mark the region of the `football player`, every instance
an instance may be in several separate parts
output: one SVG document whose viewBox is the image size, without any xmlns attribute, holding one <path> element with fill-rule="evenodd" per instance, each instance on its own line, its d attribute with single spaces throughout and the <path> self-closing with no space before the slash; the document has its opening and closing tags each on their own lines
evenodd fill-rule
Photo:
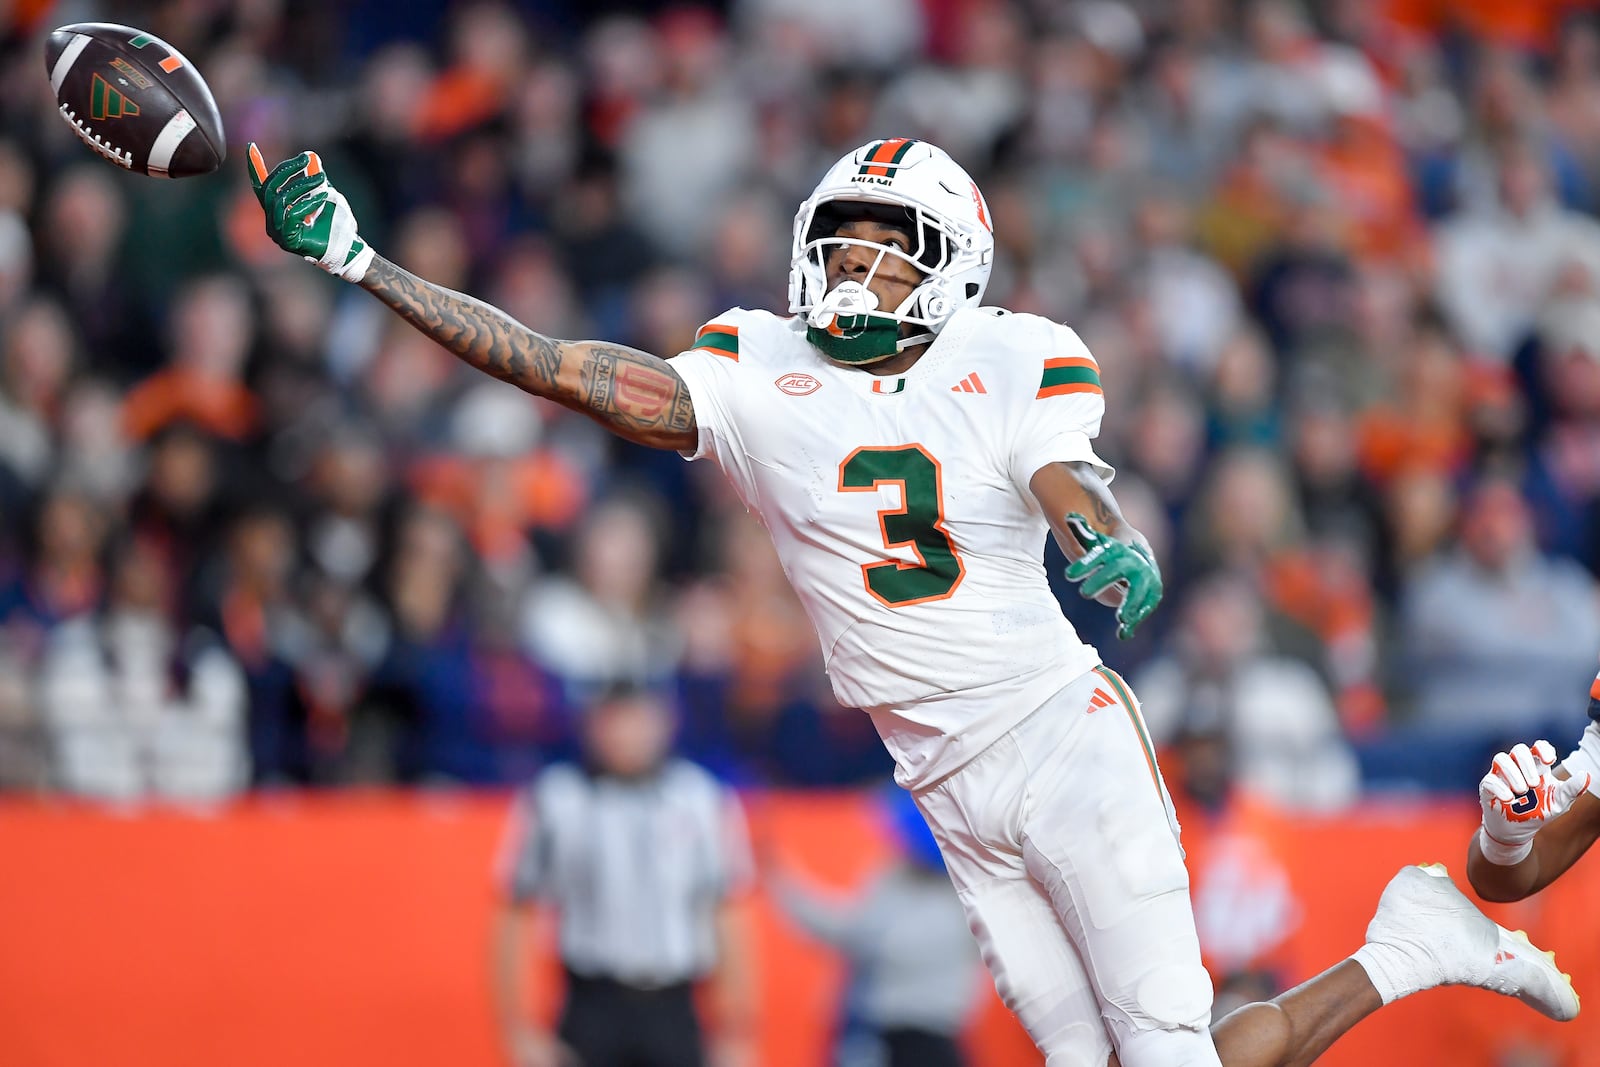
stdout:
<svg viewBox="0 0 1600 1067">
<path fill-rule="evenodd" d="M 1570 869 L 1600 836 L 1600 726 L 1600 675 L 1590 688 L 1589 719 L 1578 748 L 1558 764 L 1553 746 L 1544 740 L 1518 745 L 1495 756 L 1489 771 L 1480 782 L 1481 825 L 1469 846 L 1467 873 L 1473 889 L 1485 900 L 1503 902 L 1520 900 L 1540 891 Z"/>
<path fill-rule="evenodd" d="M 708 322 L 690 349 L 669 360 L 605 341 L 563 341 L 539 334 L 480 301 L 430 283 L 375 254 L 314 154 L 304 153 L 269 170 L 253 145 L 248 152 L 252 179 L 275 242 L 366 290 L 473 367 L 590 416 L 625 439 L 713 462 L 764 524 L 818 634 L 837 699 L 870 715 L 938 842 L 998 990 L 1053 1067 L 1107 1063 L 1114 1053 L 1129 1067 L 1218 1064 L 1209 1026 L 1213 987 L 1201 962 L 1177 827 L 1136 699 L 1065 620 L 1048 587 L 1040 546 L 1048 529 L 1062 542 L 1081 593 L 1113 605 L 1126 638 L 1160 602 L 1161 574 L 1144 538 L 1126 522 L 1107 487 L 1114 473 L 1093 450 L 1104 407 L 1098 363 L 1072 330 L 1043 318 L 981 306 L 996 249 L 987 204 L 970 176 L 938 147 L 897 137 L 863 146 L 836 162 L 795 215 L 788 316 L 735 308 Z M 1352 958 L 1272 1003 L 1248 1006 L 1219 1024 L 1216 1036 L 1229 1067 L 1307 1062 L 1368 1012 L 1418 989 L 1449 983 L 1480 985 L 1521 998 L 1551 1017 L 1570 1018 L 1579 1006 L 1570 985 L 1538 951 L 1478 913 L 1439 870 L 1408 867 L 1385 888 L 1365 943 Z"/>
</svg>

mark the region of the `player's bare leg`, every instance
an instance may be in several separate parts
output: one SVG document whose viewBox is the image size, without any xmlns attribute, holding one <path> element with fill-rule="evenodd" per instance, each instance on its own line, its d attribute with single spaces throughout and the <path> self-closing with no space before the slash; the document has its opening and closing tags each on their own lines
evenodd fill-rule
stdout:
<svg viewBox="0 0 1600 1067">
<path fill-rule="evenodd" d="M 1347 960 L 1269 1002 L 1245 1005 L 1213 1025 L 1212 1034 L 1225 1067 L 1295 1067 L 1311 1063 L 1341 1036 L 1383 1005 L 1383 1000 L 1360 964 Z"/>
<path fill-rule="evenodd" d="M 1367 942 L 1354 956 L 1271 1001 L 1246 1005 L 1213 1025 L 1211 1034 L 1224 1067 L 1302 1067 L 1313 1062 L 1347 1031 L 1385 1004 L 1411 993 L 1443 985 L 1470 985 L 1517 998 L 1548 1017 L 1567 1022 L 1576 1015 L 1580 1004 L 1568 978 L 1555 967 L 1552 954 L 1541 952 L 1522 935 L 1503 929 L 1482 914 L 1453 886 L 1442 867 L 1405 867 L 1387 886 L 1367 932 Z M 1110 1067 L 1120 1067 L 1112 1055 Z"/>
</svg>

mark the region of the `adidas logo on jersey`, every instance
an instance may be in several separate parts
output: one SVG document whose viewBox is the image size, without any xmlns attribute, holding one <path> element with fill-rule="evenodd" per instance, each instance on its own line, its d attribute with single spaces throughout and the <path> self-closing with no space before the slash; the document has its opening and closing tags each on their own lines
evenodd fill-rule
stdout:
<svg viewBox="0 0 1600 1067">
<path fill-rule="evenodd" d="M 987 390 L 976 372 L 973 372 L 950 390 L 956 392 L 986 394 Z"/>
</svg>

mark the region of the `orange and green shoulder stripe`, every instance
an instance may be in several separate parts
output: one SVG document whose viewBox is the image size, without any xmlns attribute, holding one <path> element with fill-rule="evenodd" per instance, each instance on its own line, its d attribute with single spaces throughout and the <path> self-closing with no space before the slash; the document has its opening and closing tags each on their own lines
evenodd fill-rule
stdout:
<svg viewBox="0 0 1600 1067">
<path fill-rule="evenodd" d="M 1040 386 L 1035 398 L 1041 398 L 1080 393 L 1103 394 L 1097 363 L 1090 355 L 1052 358 L 1045 360 Z"/>
<path fill-rule="evenodd" d="M 692 346 L 693 349 L 704 349 L 737 362 L 739 357 L 738 327 L 714 322 L 701 327 Z"/>
</svg>

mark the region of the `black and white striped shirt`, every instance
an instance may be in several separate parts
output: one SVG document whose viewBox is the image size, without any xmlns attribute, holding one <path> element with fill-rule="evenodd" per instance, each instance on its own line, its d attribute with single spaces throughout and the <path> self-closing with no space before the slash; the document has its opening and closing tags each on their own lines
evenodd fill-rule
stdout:
<svg viewBox="0 0 1600 1067">
<path fill-rule="evenodd" d="M 750 849 L 742 810 L 734 794 L 701 768 L 682 760 L 672 760 L 648 779 L 628 780 L 593 775 L 566 764 L 549 768 L 518 795 L 505 844 L 506 884 L 513 901 L 545 903 L 557 910 L 562 963 L 580 975 L 613 979 L 638 986 L 655 986 L 695 979 L 709 972 L 717 960 L 716 915 L 720 903 L 752 880 Z"/>
</svg>

